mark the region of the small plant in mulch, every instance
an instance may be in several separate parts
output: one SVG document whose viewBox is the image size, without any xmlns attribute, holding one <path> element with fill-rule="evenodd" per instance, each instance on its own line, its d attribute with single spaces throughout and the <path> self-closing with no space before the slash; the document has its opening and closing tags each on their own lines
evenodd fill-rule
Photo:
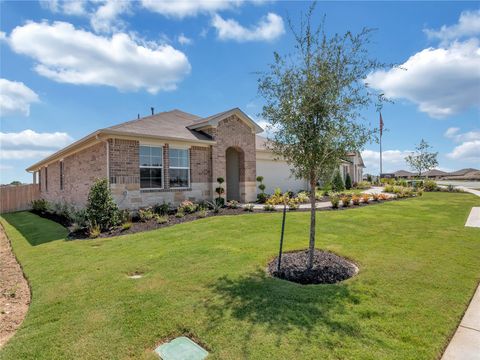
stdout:
<svg viewBox="0 0 480 360">
<path fill-rule="evenodd" d="M 331 201 L 332 208 L 337 209 L 338 209 L 340 200 L 340 197 L 337 195 L 331 195 L 330 198 L 330 203 Z"/>
<path fill-rule="evenodd" d="M 368 204 L 370 199 L 370 194 L 362 194 L 361 199 L 362 197 L 362 201 L 366 204 Z"/>
<path fill-rule="evenodd" d="M 249 212 L 253 212 L 254 210 L 254 205 L 252 204 L 246 204 L 244 207 L 244 211 Z"/>
<path fill-rule="evenodd" d="M 357 205 L 356 206 L 360 205 L 360 203 L 361 197 L 358 195 L 353 195 L 352 197 L 352 201 L 353 205 Z"/>
<path fill-rule="evenodd" d="M 350 261 L 340 256 L 330 252 L 315 249 L 313 266 L 311 270 L 307 270 L 308 254 L 308 250 L 303 250 L 292 252 L 282 254 L 280 270 L 278 270 L 278 257 L 272 260 L 268 265 L 267 271 L 271 276 L 301 284 L 331 284 L 340 282 L 352 277 L 357 274 L 358 270 L 357 266 Z"/>
<path fill-rule="evenodd" d="M 157 224 L 163 224 L 168 223 L 168 216 L 166 215 L 162 215 L 156 214 L 155 216 L 155 220 Z"/>
</svg>

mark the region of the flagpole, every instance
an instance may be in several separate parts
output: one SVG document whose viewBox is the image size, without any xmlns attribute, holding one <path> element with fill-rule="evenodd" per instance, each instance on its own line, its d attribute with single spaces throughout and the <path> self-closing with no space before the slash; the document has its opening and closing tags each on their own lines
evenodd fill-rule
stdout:
<svg viewBox="0 0 480 360">
<path fill-rule="evenodd" d="M 382 171 L 383 173 L 382 164 L 382 131 L 380 134 L 380 178 L 381 180 Z"/>
</svg>

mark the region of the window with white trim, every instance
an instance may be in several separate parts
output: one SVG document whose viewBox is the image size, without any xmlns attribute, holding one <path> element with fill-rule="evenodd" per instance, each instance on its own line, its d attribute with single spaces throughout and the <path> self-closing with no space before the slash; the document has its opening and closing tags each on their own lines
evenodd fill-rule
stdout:
<svg viewBox="0 0 480 360">
<path fill-rule="evenodd" d="M 163 188 L 163 147 L 159 146 L 148 146 L 140 145 L 140 188 L 148 189 Z"/>
<path fill-rule="evenodd" d="M 169 148 L 169 184 L 170 188 L 188 188 L 190 185 L 190 172 L 189 149 L 179 149 Z"/>
</svg>

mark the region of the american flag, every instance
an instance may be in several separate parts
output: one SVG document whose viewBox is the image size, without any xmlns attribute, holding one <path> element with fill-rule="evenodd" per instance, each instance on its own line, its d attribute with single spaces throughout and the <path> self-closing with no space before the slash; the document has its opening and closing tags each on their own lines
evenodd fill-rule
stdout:
<svg viewBox="0 0 480 360">
<path fill-rule="evenodd" d="M 379 125 L 380 131 L 380 137 L 381 135 L 382 137 L 384 124 L 381 112 L 380 114 L 380 118 L 379 122 L 380 126 Z"/>
</svg>

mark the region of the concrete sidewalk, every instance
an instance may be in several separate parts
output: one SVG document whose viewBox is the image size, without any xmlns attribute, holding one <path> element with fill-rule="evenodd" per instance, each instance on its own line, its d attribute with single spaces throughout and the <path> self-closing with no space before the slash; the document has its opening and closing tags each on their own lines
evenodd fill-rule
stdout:
<svg viewBox="0 0 480 360">
<path fill-rule="evenodd" d="M 480 360 L 480 285 L 479 285 L 463 317 L 461 322 L 443 355 L 441 360 Z M 465 191 L 480 196 L 480 191 L 475 190 L 463 187 L 458 187 Z"/>
</svg>

